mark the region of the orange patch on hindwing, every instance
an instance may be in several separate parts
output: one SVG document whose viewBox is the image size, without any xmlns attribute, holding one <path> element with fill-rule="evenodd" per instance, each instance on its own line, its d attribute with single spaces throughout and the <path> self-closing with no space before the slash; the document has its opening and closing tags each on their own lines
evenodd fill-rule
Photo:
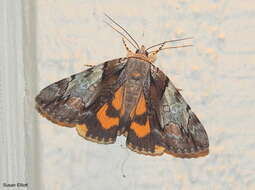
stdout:
<svg viewBox="0 0 255 190">
<path fill-rule="evenodd" d="M 135 114 L 135 109 L 133 109 L 130 113 L 130 117 L 132 120 Z"/>
<path fill-rule="evenodd" d="M 115 126 L 118 126 L 119 124 L 119 118 L 117 117 L 111 117 L 107 116 L 106 111 L 108 110 L 109 106 L 108 104 L 104 104 L 99 110 L 96 115 L 97 117 L 97 118 L 104 129 L 109 129 Z"/>
<path fill-rule="evenodd" d="M 123 88 L 121 87 L 115 92 L 114 96 L 114 100 L 113 98 L 112 103 L 113 107 L 117 110 L 120 110 L 122 105 L 123 97 Z"/>
<path fill-rule="evenodd" d="M 163 154 L 165 150 L 165 147 L 157 145 L 155 145 L 154 150 L 155 150 L 155 154 Z"/>
<path fill-rule="evenodd" d="M 78 125 L 80 124 L 76 125 L 76 129 L 79 135 L 83 137 L 87 137 L 86 136 L 88 129 L 86 125 L 84 124 L 82 124 Z"/>
<path fill-rule="evenodd" d="M 131 123 L 130 127 L 135 133 L 138 137 L 142 138 L 149 134 L 150 132 L 150 123 L 148 117 L 147 118 L 146 123 L 143 125 L 140 124 L 134 121 Z M 137 115 L 143 115 L 147 111 L 146 107 L 146 103 L 145 98 L 143 93 L 142 93 L 138 101 L 136 108 L 131 111 L 130 116 L 132 118 L 136 116 Z"/>
<path fill-rule="evenodd" d="M 120 116 L 123 116 L 125 113 L 125 108 L 123 106 L 121 109 Z"/>
<path fill-rule="evenodd" d="M 143 94 L 141 94 L 141 95 L 138 102 L 136 109 L 136 115 L 141 115 L 146 112 L 146 102 Z"/>
<path fill-rule="evenodd" d="M 130 127 L 135 133 L 138 137 L 142 138 L 149 134 L 150 132 L 150 123 L 147 117 L 147 120 L 145 124 L 146 125 L 141 125 L 135 122 L 132 122 Z"/>
</svg>

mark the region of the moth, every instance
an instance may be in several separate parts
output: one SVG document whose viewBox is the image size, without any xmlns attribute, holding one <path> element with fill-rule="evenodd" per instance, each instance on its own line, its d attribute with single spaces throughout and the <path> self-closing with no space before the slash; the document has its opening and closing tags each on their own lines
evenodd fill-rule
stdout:
<svg viewBox="0 0 255 190">
<path fill-rule="evenodd" d="M 123 135 L 126 136 L 126 144 L 128 148 L 135 152 L 147 155 L 160 155 L 167 153 L 177 157 L 186 158 L 193 158 L 209 154 L 209 143 L 207 134 L 203 126 L 177 89 L 169 79 L 159 68 L 154 65 L 158 52 L 167 49 L 191 46 L 189 45 L 164 47 L 166 43 L 190 39 L 186 38 L 166 41 L 146 48 L 139 45 L 127 31 L 110 17 L 106 15 L 112 23 L 119 27 L 122 31 L 117 30 L 112 24 L 106 23 L 123 37 L 122 40 L 127 52 L 127 56 L 122 58 L 114 59 L 95 66 L 91 66 L 86 70 L 54 83 L 43 89 L 40 92 L 35 98 L 37 110 L 45 117 L 54 123 L 63 126 L 76 128 L 79 135 L 87 140 L 104 144 L 110 144 L 116 141 L 117 136 Z M 127 45 L 125 39 L 137 50 L 135 52 L 131 51 Z M 157 47 L 157 50 L 149 50 Z"/>
</svg>

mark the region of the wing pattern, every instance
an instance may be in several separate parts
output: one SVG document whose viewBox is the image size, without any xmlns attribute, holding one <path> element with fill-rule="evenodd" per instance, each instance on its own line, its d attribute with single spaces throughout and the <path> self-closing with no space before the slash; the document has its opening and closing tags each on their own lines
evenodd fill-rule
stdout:
<svg viewBox="0 0 255 190">
<path fill-rule="evenodd" d="M 107 83 L 116 83 L 119 75 L 126 63 L 126 59 L 115 59 L 93 67 L 89 69 L 73 75 L 71 77 L 63 79 L 57 82 L 50 85 L 42 90 L 36 98 L 36 107 L 39 112 L 45 117 L 53 122 L 63 126 L 74 127 L 82 123 L 87 113 L 99 99 L 103 96 L 104 85 L 101 85 L 103 81 Z M 107 91 L 104 93 L 107 94 Z"/>
<path fill-rule="evenodd" d="M 157 110 L 158 121 L 159 120 L 161 128 L 160 130 L 155 129 L 154 132 L 160 136 L 165 148 L 165 152 L 172 154 L 179 157 L 195 157 L 207 155 L 209 151 L 209 144 L 208 137 L 204 128 L 200 121 L 192 111 L 190 107 L 183 98 L 179 92 L 168 78 L 164 73 L 154 66 L 152 66 L 151 73 L 154 83 L 155 84 L 151 83 L 151 88 L 157 88 L 158 94 L 161 98 L 159 102 L 154 100 L 155 109 Z"/>
<path fill-rule="evenodd" d="M 195 157 L 207 155 L 209 151 L 209 146 L 208 137 L 204 128 L 200 121 L 192 111 L 179 92 L 165 74 L 152 64 L 148 63 L 150 71 L 146 77 L 137 103 L 128 117 L 128 120 L 124 119 L 125 123 L 121 122 L 125 108 L 123 105 L 125 90 L 125 82 L 129 73 L 126 69 L 128 58 L 122 58 L 109 61 L 73 75 L 48 86 L 42 90 L 36 98 L 36 107 L 42 115 L 53 122 L 63 126 L 72 127 L 76 127 L 78 134 L 88 140 L 99 143 L 107 144 L 115 142 L 117 136 L 124 133 L 127 137 L 127 145 L 130 149 L 139 153 L 151 155 L 159 155 L 165 152 L 178 157 Z M 137 65 L 146 63 L 137 61 Z M 133 75 L 140 76 L 134 71 Z"/>
</svg>

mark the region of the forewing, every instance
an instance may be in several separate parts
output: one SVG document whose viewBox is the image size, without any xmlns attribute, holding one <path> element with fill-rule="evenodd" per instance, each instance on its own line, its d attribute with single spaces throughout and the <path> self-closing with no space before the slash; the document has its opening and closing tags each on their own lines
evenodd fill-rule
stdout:
<svg viewBox="0 0 255 190">
<path fill-rule="evenodd" d="M 94 142 L 106 144 L 114 143 L 118 134 L 119 135 L 124 131 L 120 125 L 120 116 L 123 100 L 123 93 L 124 91 L 123 84 L 126 79 L 126 73 L 124 68 L 121 72 L 114 76 L 110 77 L 103 77 L 102 85 L 103 85 L 93 102 L 87 108 L 84 116 L 80 124 L 76 126 L 79 134 L 86 139 Z"/>
<path fill-rule="evenodd" d="M 63 126 L 73 127 L 78 124 L 82 123 L 88 109 L 96 100 L 99 93 L 103 87 L 102 81 L 106 78 L 113 79 L 122 70 L 125 65 L 126 61 L 125 59 L 115 59 L 93 67 L 77 74 L 75 74 L 68 78 L 63 79 L 53 84 L 52 84 L 40 91 L 39 95 L 36 98 L 36 107 L 41 114 L 53 122 Z"/>
<path fill-rule="evenodd" d="M 158 93 L 159 101 L 155 99 L 153 102 L 157 111 L 158 118 L 161 125 L 161 129 L 157 131 L 157 130 L 153 131 L 158 134 L 163 142 L 165 147 L 165 152 L 169 153 L 178 157 L 195 157 L 207 155 L 209 151 L 209 144 L 208 137 L 205 130 L 203 126 L 195 114 L 191 111 L 190 107 L 183 98 L 179 92 L 171 82 L 164 74 L 164 73 L 157 68 L 153 66 L 151 72 L 154 83 L 151 83 L 151 89 L 155 88 Z"/>
</svg>

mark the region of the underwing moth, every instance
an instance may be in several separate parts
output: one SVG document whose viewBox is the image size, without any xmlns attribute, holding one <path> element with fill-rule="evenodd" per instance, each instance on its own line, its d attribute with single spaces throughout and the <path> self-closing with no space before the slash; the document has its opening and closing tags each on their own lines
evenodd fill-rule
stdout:
<svg viewBox="0 0 255 190">
<path fill-rule="evenodd" d="M 197 117 L 183 98 L 179 91 L 159 68 L 154 65 L 158 52 L 166 49 L 190 46 L 191 45 L 180 46 L 164 47 L 166 43 L 184 40 L 189 38 L 165 41 L 147 48 L 138 44 L 126 30 L 117 23 L 110 17 L 106 15 L 112 22 L 122 30 L 121 32 L 107 22 L 107 24 L 122 36 L 123 43 L 127 51 L 127 56 L 122 58 L 114 59 L 95 66 L 90 66 L 90 68 L 54 83 L 41 90 L 35 99 L 37 109 L 41 115 L 58 125 L 75 128 L 80 136 L 90 141 L 105 144 L 110 144 L 116 141 L 117 136 L 123 135 L 126 136 L 126 144 L 128 148 L 135 152 L 147 155 L 160 155 L 167 153 L 177 157 L 186 158 L 193 158 L 209 154 L 209 143 L 207 134 L 203 126 Z M 128 48 L 126 41 L 136 48 L 135 53 Z M 154 48 L 158 49 L 149 51 Z"/>
</svg>

